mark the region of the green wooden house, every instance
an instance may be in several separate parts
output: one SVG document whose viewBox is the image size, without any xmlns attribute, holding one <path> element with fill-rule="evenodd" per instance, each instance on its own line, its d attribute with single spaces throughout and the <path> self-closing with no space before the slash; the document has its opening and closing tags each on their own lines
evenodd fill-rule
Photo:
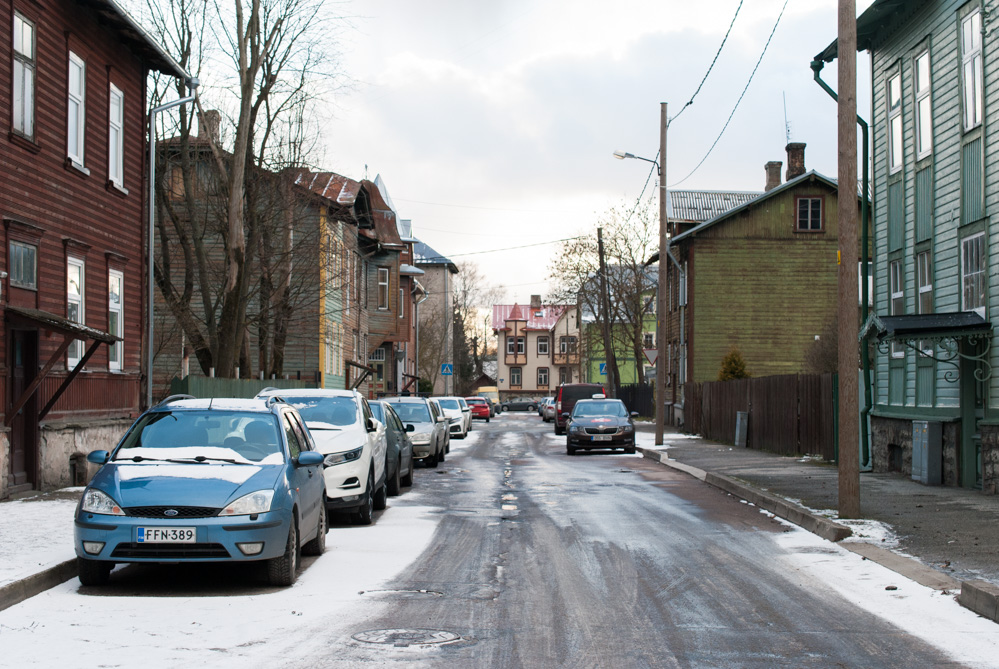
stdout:
<svg viewBox="0 0 999 669">
<path fill-rule="evenodd" d="M 992 349 L 997 256 L 989 253 L 999 228 L 991 224 L 991 214 L 999 211 L 999 172 L 994 156 L 997 150 L 995 102 L 999 101 L 997 40 L 988 24 L 988 9 L 979 0 L 877 0 L 857 19 L 858 49 L 871 53 L 873 76 L 872 162 L 874 179 L 875 312 L 862 332 L 878 343 L 874 408 L 871 416 L 873 470 L 896 471 L 922 479 L 927 465 L 940 471 L 943 484 L 982 488 L 994 495 L 999 489 L 999 383 L 992 371 L 997 356 Z M 835 42 L 816 57 L 815 68 L 838 57 Z M 921 437 L 914 453 L 913 432 Z"/>
</svg>

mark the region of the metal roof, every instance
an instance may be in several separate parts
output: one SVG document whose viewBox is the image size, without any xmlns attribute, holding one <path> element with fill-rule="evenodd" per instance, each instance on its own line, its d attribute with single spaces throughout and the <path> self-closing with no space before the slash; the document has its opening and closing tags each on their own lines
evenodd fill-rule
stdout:
<svg viewBox="0 0 999 669">
<path fill-rule="evenodd" d="M 925 5 L 928 0 L 877 0 L 857 18 L 857 51 L 863 51 L 872 50 L 875 46 L 875 41 L 888 35 L 896 30 Z M 838 39 L 834 41 L 815 57 L 816 61 L 830 62 L 838 57 Z"/>
<path fill-rule="evenodd" d="M 724 212 L 751 201 L 760 196 L 763 192 L 720 191 L 669 190 L 667 197 L 667 215 L 669 219 L 675 221 L 702 222 L 713 218 Z"/>
<path fill-rule="evenodd" d="M 418 240 L 413 247 L 414 264 L 419 265 L 446 265 L 452 273 L 458 273 L 458 269 L 454 262 L 445 256 L 440 254 L 424 242 Z"/>
<path fill-rule="evenodd" d="M 543 305 L 535 310 L 528 305 L 515 304 L 511 305 L 493 305 L 492 319 L 493 331 L 500 331 L 505 330 L 505 322 L 510 319 L 526 321 L 525 330 L 551 330 L 569 307 L 565 305 Z"/>
</svg>

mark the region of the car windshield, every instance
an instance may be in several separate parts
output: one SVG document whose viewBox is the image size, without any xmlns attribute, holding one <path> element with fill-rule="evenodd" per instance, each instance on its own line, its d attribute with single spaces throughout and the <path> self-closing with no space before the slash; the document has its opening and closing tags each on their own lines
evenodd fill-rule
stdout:
<svg viewBox="0 0 999 669">
<path fill-rule="evenodd" d="M 612 416 L 623 417 L 627 415 L 625 407 L 623 403 L 619 401 L 586 401 L 577 403 L 573 410 L 573 417 Z"/>
<path fill-rule="evenodd" d="M 460 410 L 461 407 L 456 399 L 439 399 L 439 403 L 443 409 L 456 410 Z"/>
<path fill-rule="evenodd" d="M 262 462 L 274 464 L 283 462 L 282 448 L 275 416 L 268 413 L 210 410 L 199 411 L 186 410 L 182 411 L 158 411 L 144 414 L 128 433 L 112 460 L 202 462 Z"/>
<path fill-rule="evenodd" d="M 484 405 L 487 403 L 483 400 L 479 399 L 473 399 L 475 398 L 466 400 L 467 404 L 472 405 Z"/>
<path fill-rule="evenodd" d="M 357 406 L 353 397 L 293 397 L 288 400 L 300 413 L 303 419 L 312 427 L 325 428 L 338 428 L 353 425 L 359 422 Z"/>
<path fill-rule="evenodd" d="M 420 422 L 426 423 L 431 422 L 430 412 L 424 403 L 410 402 L 412 403 L 395 403 L 394 407 L 400 419 L 404 422 L 411 422 L 409 423 Z"/>
</svg>

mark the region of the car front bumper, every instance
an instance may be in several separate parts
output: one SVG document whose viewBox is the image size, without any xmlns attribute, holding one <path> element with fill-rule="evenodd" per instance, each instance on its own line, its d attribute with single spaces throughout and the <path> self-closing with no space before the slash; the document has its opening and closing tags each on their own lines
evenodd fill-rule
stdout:
<svg viewBox="0 0 999 669">
<path fill-rule="evenodd" d="M 624 433 L 618 433 L 610 435 L 600 435 L 576 434 L 569 432 L 567 434 L 567 444 L 579 449 L 631 448 L 635 446 L 635 441 L 634 432 Z M 609 437 L 611 439 L 598 439 L 598 437 Z"/>
<path fill-rule="evenodd" d="M 74 544 L 77 557 L 112 562 L 139 562 L 162 563 L 266 560 L 284 554 L 291 521 L 291 508 L 285 508 L 261 514 L 223 517 L 181 518 L 158 518 L 119 516 L 80 512 L 74 521 Z M 196 543 L 147 543 L 139 540 L 139 528 L 194 528 Z M 247 554 L 239 545 L 262 543 L 260 552 Z M 95 552 L 96 544 L 103 545 Z M 84 547 L 85 542 L 91 550 Z"/>
</svg>

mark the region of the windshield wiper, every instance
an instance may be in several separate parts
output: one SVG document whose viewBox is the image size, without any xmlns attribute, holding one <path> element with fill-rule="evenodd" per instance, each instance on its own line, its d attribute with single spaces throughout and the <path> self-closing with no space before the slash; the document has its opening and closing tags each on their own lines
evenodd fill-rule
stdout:
<svg viewBox="0 0 999 669">
<path fill-rule="evenodd" d="M 200 455 L 188 458 L 169 459 L 170 462 L 185 463 L 192 461 L 200 463 L 209 462 L 223 462 L 233 464 L 248 464 L 246 463 L 235 459 L 225 458 L 219 458 Z"/>
</svg>

